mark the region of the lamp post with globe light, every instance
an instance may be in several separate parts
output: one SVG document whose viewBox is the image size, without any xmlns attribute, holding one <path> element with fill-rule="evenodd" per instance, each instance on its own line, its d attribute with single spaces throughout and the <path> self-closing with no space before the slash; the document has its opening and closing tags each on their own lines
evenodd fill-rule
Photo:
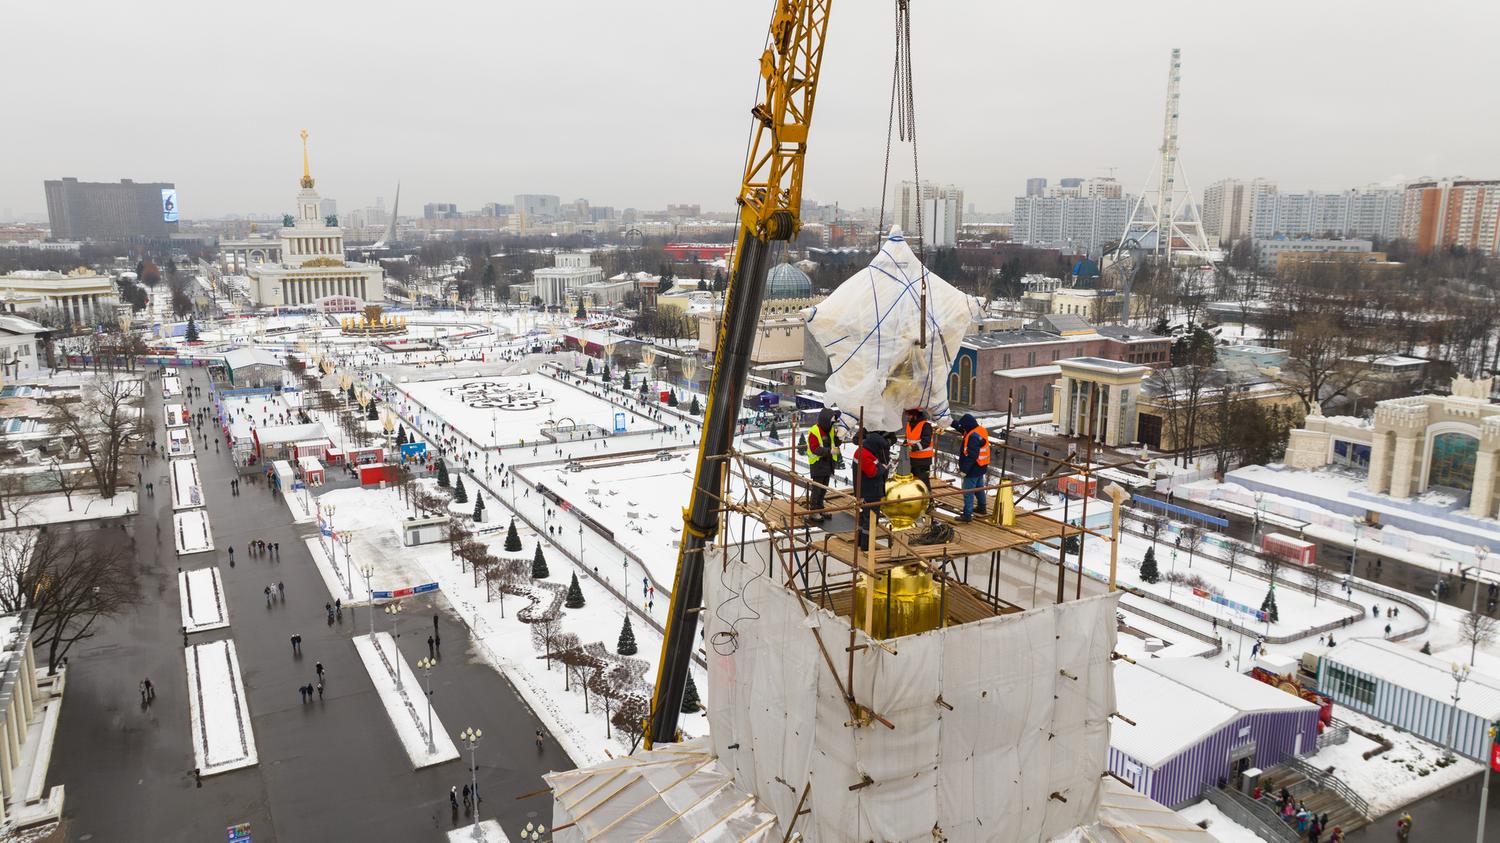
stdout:
<svg viewBox="0 0 1500 843">
<path fill-rule="evenodd" d="M 1449 734 L 1445 749 L 1444 758 L 1452 762 L 1455 756 L 1453 746 L 1456 740 L 1457 716 L 1462 684 L 1469 678 L 1471 667 L 1455 662 L 1450 664 L 1450 673 L 1455 682 L 1455 689 L 1452 696 L 1452 707 L 1449 718 L 1450 723 Z"/>
<path fill-rule="evenodd" d="M 1488 545 L 1476 544 L 1474 548 L 1477 570 L 1474 580 L 1474 590 L 1471 602 L 1471 616 L 1477 616 L 1477 603 L 1480 587 L 1483 580 L 1484 570 L 1483 566 L 1489 551 Z M 1471 635 L 1471 657 L 1470 666 L 1474 664 L 1476 657 L 1478 635 Z M 1476 632 L 1479 627 L 1475 627 Z"/>
<path fill-rule="evenodd" d="M 425 695 L 427 699 L 427 717 L 428 749 L 429 753 L 436 753 L 435 740 L 432 724 L 432 707 L 430 681 L 431 671 L 437 664 L 436 660 L 430 657 L 423 657 L 416 665 L 424 671 L 425 683 Z"/>
<path fill-rule="evenodd" d="M 352 562 L 349 548 L 352 538 L 351 532 L 347 530 L 339 534 L 339 541 L 343 546 L 346 558 L 346 575 L 345 580 L 347 590 L 352 603 L 354 599 L 352 573 Z"/>
<path fill-rule="evenodd" d="M 362 574 L 366 581 L 367 589 L 367 597 L 369 601 L 370 638 L 373 645 L 375 639 L 375 625 L 374 614 L 376 610 L 371 584 L 371 580 L 374 572 L 372 566 L 368 564 L 362 567 Z"/>
<path fill-rule="evenodd" d="M 392 618 L 392 633 L 393 645 L 396 651 L 395 656 L 399 661 L 399 617 L 403 609 L 403 604 L 399 601 L 394 601 L 385 605 L 383 611 Z M 399 665 L 395 665 L 394 669 L 396 685 L 399 690 L 404 690 Z"/>
<path fill-rule="evenodd" d="M 476 840 L 483 840 L 484 838 L 479 819 L 479 801 L 477 787 L 477 747 L 482 735 L 482 730 L 469 727 L 460 733 L 459 737 L 471 754 L 471 792 L 474 798 L 474 819 L 472 837 Z"/>
</svg>

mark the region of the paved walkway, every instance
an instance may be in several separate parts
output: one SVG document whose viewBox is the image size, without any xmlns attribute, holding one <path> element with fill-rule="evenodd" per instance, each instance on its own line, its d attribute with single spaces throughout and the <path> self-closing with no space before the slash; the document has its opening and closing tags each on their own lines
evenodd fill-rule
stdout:
<svg viewBox="0 0 1500 843">
<path fill-rule="evenodd" d="M 349 639 L 369 625 L 363 610 L 346 611 L 342 624 L 326 625 L 323 605 L 329 598 L 287 509 L 262 483 L 242 482 L 242 495 L 231 496 L 228 482 L 235 475 L 226 451 L 199 459 L 219 550 L 187 561 L 193 567 L 214 558 L 222 571 L 232 627 L 193 635 L 195 642 L 232 637 L 239 651 L 260 764 L 194 784 L 169 494 L 145 499 L 133 525 L 144 599 L 129 615 L 104 623 L 95 637 L 76 646 L 49 784 L 67 784 L 68 839 L 182 841 L 218 839 L 230 823 L 249 822 L 258 840 L 437 841 L 453 824 L 446 791 L 469 781 L 468 757 L 414 773 Z M 401 646 L 410 664 L 426 655 L 427 626 L 413 621 L 438 614 L 447 659 L 432 676 L 435 708 L 450 730 L 476 726 L 486 733 L 478 751 L 480 790 L 488 796 L 484 813 L 512 829 L 539 818 L 550 822 L 550 803 L 541 798 L 518 802 L 513 797 L 542 788 L 541 772 L 572 767 L 564 753 L 551 743 L 539 758 L 532 736 L 542 726 L 503 677 L 468 655 L 468 633 L 439 594 L 431 600 L 408 600 Z M 315 680 L 313 666 L 319 660 L 327 670 L 325 700 L 303 706 L 296 687 Z M 245 544 L 254 538 L 281 543 L 280 559 L 248 555 Z M 149 675 L 159 692 L 149 711 L 138 708 L 137 682 Z M 267 608 L 263 588 L 276 580 L 286 583 L 286 600 Z M 188 381 L 204 388 L 206 404 L 207 382 L 203 371 L 183 370 Z M 302 634 L 304 656 L 293 659 L 288 636 Z M 146 466 L 160 490 L 164 464 L 157 459 Z M 147 413 L 160 418 L 159 390 L 151 389 Z M 228 565 L 227 547 L 235 546 L 235 567 Z"/>
</svg>

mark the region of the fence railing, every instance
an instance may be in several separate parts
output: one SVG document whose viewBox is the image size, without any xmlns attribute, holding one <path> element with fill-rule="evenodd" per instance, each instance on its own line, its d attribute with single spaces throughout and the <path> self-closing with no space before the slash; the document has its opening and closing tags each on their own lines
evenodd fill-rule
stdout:
<svg viewBox="0 0 1500 843">
<path fill-rule="evenodd" d="M 1321 788 L 1332 792 L 1367 820 L 1370 818 L 1370 809 L 1366 800 L 1335 775 L 1330 772 L 1318 768 L 1301 759 L 1289 757 L 1285 763 L 1289 768 L 1301 773 Z"/>
<path fill-rule="evenodd" d="M 1207 800 L 1233 821 L 1248 828 L 1263 840 L 1284 843 L 1299 843 L 1300 837 L 1269 807 L 1236 791 L 1209 786 L 1205 788 L 1204 795 Z"/>
</svg>

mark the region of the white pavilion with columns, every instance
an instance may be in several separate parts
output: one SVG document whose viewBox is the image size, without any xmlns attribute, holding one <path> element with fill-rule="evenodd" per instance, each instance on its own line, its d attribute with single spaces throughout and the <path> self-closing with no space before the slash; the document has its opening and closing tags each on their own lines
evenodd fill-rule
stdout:
<svg viewBox="0 0 1500 843">
<path fill-rule="evenodd" d="M 310 174 L 306 142 L 308 133 L 302 131 L 304 170 L 291 226 L 280 229 L 279 262 L 252 265 L 249 271 L 257 304 L 312 309 L 330 312 L 356 312 L 367 302 L 384 300 L 383 269 L 377 265 L 345 261 L 342 229 L 320 215 L 320 198 Z"/>
</svg>

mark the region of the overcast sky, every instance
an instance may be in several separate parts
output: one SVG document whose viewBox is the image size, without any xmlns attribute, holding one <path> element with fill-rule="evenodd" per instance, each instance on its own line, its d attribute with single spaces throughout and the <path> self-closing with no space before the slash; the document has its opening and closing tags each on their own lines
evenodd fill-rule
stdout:
<svg viewBox="0 0 1500 843">
<path fill-rule="evenodd" d="M 541 0 L 537 2 L 185 2 L 91 0 L 5 5 L 5 138 L 0 161 L 0 212 L 42 213 L 46 178 L 175 181 L 184 217 L 290 210 L 300 171 L 299 128 L 309 129 L 317 188 L 345 209 L 365 206 L 403 182 L 403 210 L 420 212 L 421 202 L 452 201 L 467 209 L 529 191 L 623 207 L 659 208 L 672 201 L 728 209 L 737 188 L 770 0 Z M 1181 156 L 1195 191 L 1219 177 L 1270 176 L 1285 190 L 1335 189 L 1425 175 L 1500 176 L 1500 3 L 1490 0 L 1119 3 L 979 0 L 913 0 L 914 59 L 922 175 L 961 186 L 980 210 L 1008 210 L 1027 178 L 1116 174 L 1132 192 L 1145 180 L 1160 140 L 1169 49 L 1183 49 Z M 852 207 L 878 203 L 888 104 L 893 19 L 890 0 L 840 0 L 834 5 L 812 133 L 805 196 Z M 909 149 L 896 157 L 893 179 L 910 176 Z"/>
</svg>

